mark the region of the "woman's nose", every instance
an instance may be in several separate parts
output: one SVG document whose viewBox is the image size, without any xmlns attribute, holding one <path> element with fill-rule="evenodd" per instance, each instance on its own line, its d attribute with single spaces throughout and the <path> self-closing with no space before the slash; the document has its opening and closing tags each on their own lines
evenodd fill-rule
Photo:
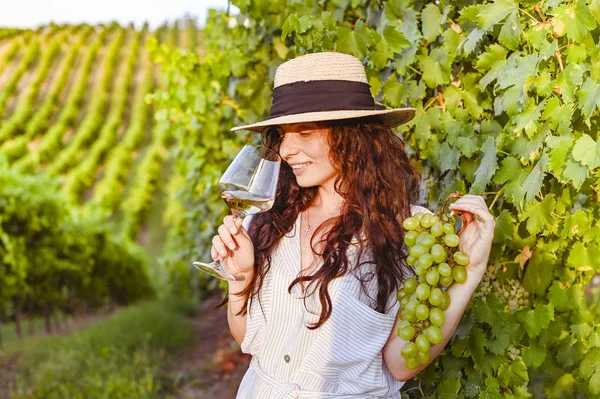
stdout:
<svg viewBox="0 0 600 399">
<path fill-rule="evenodd" d="M 291 133 L 286 133 L 283 137 L 280 145 L 279 152 L 282 158 L 285 160 L 289 159 L 292 156 L 298 153 L 299 149 L 298 148 L 296 139 L 295 134 Z"/>
</svg>

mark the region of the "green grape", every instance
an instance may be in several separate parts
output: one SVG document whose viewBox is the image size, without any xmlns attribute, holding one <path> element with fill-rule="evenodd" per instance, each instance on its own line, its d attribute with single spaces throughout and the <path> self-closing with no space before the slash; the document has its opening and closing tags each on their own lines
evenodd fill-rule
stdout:
<svg viewBox="0 0 600 399">
<path fill-rule="evenodd" d="M 415 231 L 407 231 L 404 237 L 404 243 L 408 246 L 412 246 L 416 243 L 416 239 L 418 235 L 419 234 Z"/>
<path fill-rule="evenodd" d="M 403 289 L 406 293 L 411 294 L 416 291 L 417 285 L 418 287 L 418 282 L 416 278 L 412 277 L 405 280 L 403 285 Z"/>
<path fill-rule="evenodd" d="M 446 235 L 451 234 L 455 234 L 455 230 L 454 225 L 453 225 L 449 223 L 444 223 L 443 226 L 443 231 Z"/>
<path fill-rule="evenodd" d="M 431 344 L 435 345 L 442 341 L 443 337 L 442 332 L 440 328 L 432 325 L 428 327 L 425 331 L 427 337 L 431 343 Z M 416 344 L 414 349 L 416 350 Z"/>
<path fill-rule="evenodd" d="M 416 213 L 412 216 L 412 217 L 420 221 L 425 214 L 427 213 L 423 212 L 418 212 Z"/>
<path fill-rule="evenodd" d="M 422 283 L 417 287 L 416 292 L 417 298 L 422 301 L 423 301 L 427 300 L 430 294 L 430 286 L 426 284 Z"/>
<path fill-rule="evenodd" d="M 421 255 L 418 260 L 416 264 L 416 266 L 420 267 L 423 269 L 427 269 L 432 266 L 434 260 L 431 254 L 427 253 Z"/>
<path fill-rule="evenodd" d="M 439 327 L 440 327 L 444 324 L 445 320 L 445 316 L 442 310 L 436 307 L 435 307 L 430 310 L 429 315 L 429 319 L 432 325 Z"/>
<path fill-rule="evenodd" d="M 415 266 L 417 259 L 415 256 L 409 254 L 406 259 L 407 264 L 410 266 Z"/>
<path fill-rule="evenodd" d="M 427 283 L 431 286 L 435 286 L 438 283 L 440 276 L 438 271 L 437 268 L 432 268 L 427 271 L 425 278 Z"/>
<path fill-rule="evenodd" d="M 452 271 L 451 267 L 446 263 L 440 263 L 438 266 L 438 270 L 441 276 L 445 276 L 446 277 L 451 275 Z"/>
<path fill-rule="evenodd" d="M 441 276 L 439 282 L 442 286 L 447 287 L 451 285 L 453 283 L 454 279 L 452 275 L 448 275 L 450 276 Z"/>
<path fill-rule="evenodd" d="M 407 294 L 401 289 L 399 290 L 398 290 L 396 294 L 396 298 L 398 301 L 399 303 Z"/>
<path fill-rule="evenodd" d="M 410 326 L 411 326 L 411 323 L 405 320 L 401 320 L 398 324 L 397 330 L 399 333 L 399 330 L 405 327 Z"/>
<path fill-rule="evenodd" d="M 437 240 L 435 237 L 430 234 L 427 233 L 427 235 L 423 237 L 420 244 L 426 247 L 427 248 L 431 248 L 435 243 L 436 245 Z"/>
<path fill-rule="evenodd" d="M 418 360 L 414 357 L 412 358 L 405 359 L 405 365 L 407 368 L 412 370 L 413 369 L 417 368 L 419 364 Z"/>
<path fill-rule="evenodd" d="M 409 325 L 402 328 L 398 327 L 398 336 L 404 340 L 409 341 L 414 337 L 415 333 L 415 328 L 410 325 Z"/>
<path fill-rule="evenodd" d="M 433 225 L 434 221 L 433 219 L 433 215 L 429 213 L 427 213 L 421 218 L 420 223 L 421 226 L 428 229 L 429 228 Z"/>
<path fill-rule="evenodd" d="M 428 364 L 430 360 L 430 356 L 429 351 L 423 352 L 419 351 L 416 356 L 416 359 L 418 363 L 423 364 Z"/>
<path fill-rule="evenodd" d="M 419 304 L 419 301 L 415 299 L 410 299 L 403 308 L 406 313 L 409 314 L 413 314 L 414 316 L 416 309 Z"/>
<path fill-rule="evenodd" d="M 421 245 L 417 244 L 417 245 L 412 246 L 409 251 L 409 254 L 412 255 L 417 258 L 424 254 L 424 253 L 428 252 L 427 248 Z"/>
<path fill-rule="evenodd" d="M 411 299 L 407 296 L 405 296 L 399 301 L 401 306 L 405 306 L 408 302 Z"/>
<path fill-rule="evenodd" d="M 434 237 L 438 237 L 445 233 L 444 232 L 443 223 L 439 222 L 433 224 L 430 229 L 430 234 Z"/>
<path fill-rule="evenodd" d="M 403 319 L 410 322 L 415 322 L 417 321 L 416 317 L 414 313 L 410 314 L 405 312 Z"/>
<path fill-rule="evenodd" d="M 421 231 L 417 236 L 415 240 L 415 243 L 421 245 L 422 245 L 422 243 L 425 238 L 426 237 L 430 235 L 427 231 Z"/>
<path fill-rule="evenodd" d="M 415 343 L 419 352 L 428 352 L 430 348 L 430 342 L 428 338 L 423 334 L 419 334 L 415 340 Z"/>
<path fill-rule="evenodd" d="M 419 266 L 415 266 L 414 271 L 415 269 L 415 275 L 416 273 L 418 277 L 424 277 L 427 271 L 427 269 L 425 269 Z"/>
<path fill-rule="evenodd" d="M 452 234 L 448 234 L 444 236 L 444 243 L 449 247 L 455 247 L 459 245 L 460 241 L 460 240 L 459 236 L 453 233 Z"/>
<path fill-rule="evenodd" d="M 435 306 L 439 306 L 442 304 L 443 300 L 443 293 L 441 289 L 436 287 L 432 289 L 429 297 L 429 301 L 431 305 Z"/>
<path fill-rule="evenodd" d="M 443 292 L 443 299 L 441 305 L 439 306 L 441 310 L 445 311 L 450 305 L 450 296 L 447 292 Z"/>
<path fill-rule="evenodd" d="M 463 266 L 456 266 L 453 270 L 452 274 L 454 279 L 457 283 L 461 283 L 461 284 L 467 281 L 467 272 L 465 267 Z"/>
<path fill-rule="evenodd" d="M 433 259 L 436 263 L 443 263 L 446 258 L 446 251 L 442 245 L 436 243 L 431 247 L 430 252 L 430 253 Z"/>
<path fill-rule="evenodd" d="M 459 265 L 465 266 L 469 264 L 470 261 L 470 257 L 465 253 L 461 251 L 458 251 L 454 253 L 453 257 L 456 263 Z"/>
<path fill-rule="evenodd" d="M 406 342 L 401 350 L 401 354 L 405 359 L 414 358 L 416 355 L 418 351 L 415 343 L 408 341 L 410 342 Z"/>
<path fill-rule="evenodd" d="M 401 289 L 397 291 L 396 295 L 396 299 L 399 301 L 401 301 L 404 297 L 408 295 L 407 293 L 406 293 Z"/>
<path fill-rule="evenodd" d="M 415 311 L 415 315 L 417 319 L 422 321 L 428 319 L 429 315 L 429 308 L 425 305 L 423 304 L 419 304 L 416 309 Z"/>
<path fill-rule="evenodd" d="M 419 220 L 413 217 L 409 217 L 403 220 L 403 227 L 407 230 L 412 231 L 416 230 L 419 226 Z"/>
<path fill-rule="evenodd" d="M 453 214 L 449 216 L 449 218 L 448 223 L 450 223 L 453 227 L 456 223 L 456 219 L 455 214 L 454 216 Z"/>
</svg>

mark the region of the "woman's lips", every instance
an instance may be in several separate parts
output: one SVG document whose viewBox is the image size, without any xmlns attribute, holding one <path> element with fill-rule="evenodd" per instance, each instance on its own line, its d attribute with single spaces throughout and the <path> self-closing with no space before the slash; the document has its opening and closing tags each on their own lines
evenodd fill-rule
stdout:
<svg viewBox="0 0 600 399">
<path fill-rule="evenodd" d="M 312 163 L 308 162 L 310 163 L 297 164 L 292 167 L 293 172 L 296 176 L 302 174 L 307 168 Z"/>
</svg>

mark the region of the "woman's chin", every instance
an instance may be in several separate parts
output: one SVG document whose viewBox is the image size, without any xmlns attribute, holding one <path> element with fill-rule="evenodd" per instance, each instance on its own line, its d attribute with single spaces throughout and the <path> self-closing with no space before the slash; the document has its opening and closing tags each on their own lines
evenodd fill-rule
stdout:
<svg viewBox="0 0 600 399">
<path fill-rule="evenodd" d="M 318 184 L 313 181 L 310 180 L 300 176 L 296 176 L 296 181 L 299 187 L 306 188 L 317 186 Z"/>
</svg>

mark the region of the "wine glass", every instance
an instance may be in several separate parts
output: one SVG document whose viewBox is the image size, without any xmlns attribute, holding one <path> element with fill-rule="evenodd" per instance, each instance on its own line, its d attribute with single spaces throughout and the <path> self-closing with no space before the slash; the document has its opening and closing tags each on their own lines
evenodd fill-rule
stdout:
<svg viewBox="0 0 600 399">
<path fill-rule="evenodd" d="M 244 146 L 227 169 L 219 181 L 218 187 L 222 197 L 232 212 L 235 221 L 245 216 L 252 215 L 267 211 L 273 206 L 278 182 L 281 160 L 279 155 L 274 151 L 262 145 L 248 145 Z M 228 272 L 223 266 L 219 257 L 211 263 L 193 262 L 194 266 L 204 272 L 220 279 L 231 281 L 240 281 L 245 279 L 242 275 L 235 276 Z"/>
</svg>

